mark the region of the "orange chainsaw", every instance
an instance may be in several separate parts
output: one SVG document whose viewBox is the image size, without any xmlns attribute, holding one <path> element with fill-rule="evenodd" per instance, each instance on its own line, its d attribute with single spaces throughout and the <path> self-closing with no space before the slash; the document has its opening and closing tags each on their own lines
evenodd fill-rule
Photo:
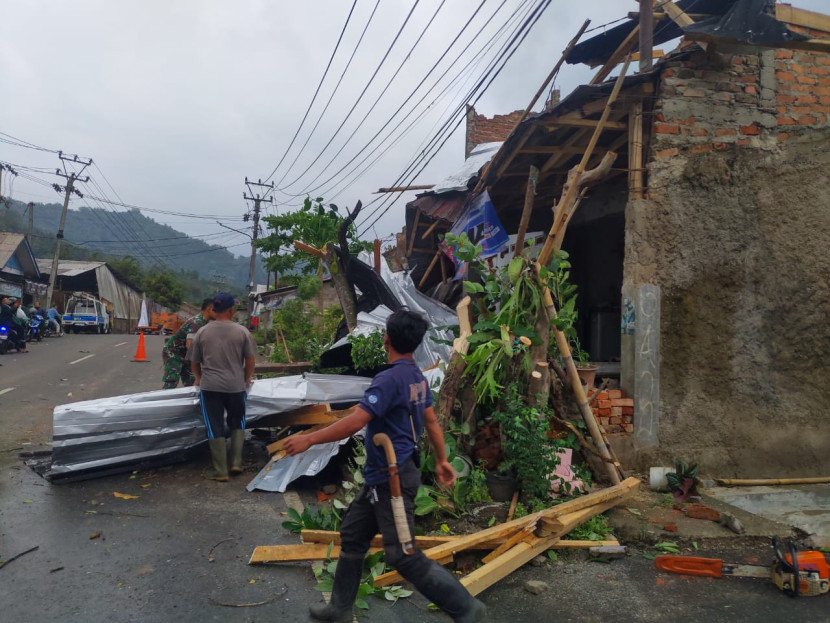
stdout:
<svg viewBox="0 0 830 623">
<path fill-rule="evenodd" d="M 769 567 L 758 565 L 732 564 L 718 559 L 684 556 L 660 555 L 655 558 L 655 564 L 658 569 L 678 574 L 720 578 L 726 576 L 763 578 L 770 579 L 784 592 L 794 597 L 801 596 L 814 596 L 828 593 L 828 585 L 830 581 L 830 567 L 823 553 L 819 551 L 809 551 L 799 552 L 793 540 L 783 542 L 776 537 L 772 542 L 776 558 L 775 562 Z"/>
</svg>

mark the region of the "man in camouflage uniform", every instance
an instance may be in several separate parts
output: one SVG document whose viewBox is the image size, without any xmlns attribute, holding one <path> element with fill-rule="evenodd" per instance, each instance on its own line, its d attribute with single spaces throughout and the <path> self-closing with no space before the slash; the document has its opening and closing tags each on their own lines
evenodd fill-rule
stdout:
<svg viewBox="0 0 830 623">
<path fill-rule="evenodd" d="M 185 359 L 189 347 L 198 330 L 213 319 L 213 298 L 207 298 L 203 300 L 200 313 L 187 321 L 175 332 L 169 338 L 165 344 L 162 355 L 164 364 L 163 379 L 163 389 L 171 389 L 177 387 L 180 377 L 183 386 L 194 386 L 195 379 L 191 371 L 190 362 Z"/>
</svg>

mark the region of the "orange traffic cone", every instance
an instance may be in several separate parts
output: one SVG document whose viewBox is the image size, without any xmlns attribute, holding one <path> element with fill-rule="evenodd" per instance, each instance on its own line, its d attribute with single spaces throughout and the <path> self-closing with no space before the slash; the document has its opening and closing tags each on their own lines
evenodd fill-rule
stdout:
<svg viewBox="0 0 830 623">
<path fill-rule="evenodd" d="M 132 361 L 137 362 L 147 362 L 149 361 L 146 356 L 145 346 L 144 339 L 144 334 L 140 333 L 136 354 Z"/>
</svg>

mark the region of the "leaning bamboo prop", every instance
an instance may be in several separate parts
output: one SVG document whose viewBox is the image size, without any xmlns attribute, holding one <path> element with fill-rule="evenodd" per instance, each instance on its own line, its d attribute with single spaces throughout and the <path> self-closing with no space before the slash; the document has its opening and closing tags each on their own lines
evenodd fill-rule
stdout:
<svg viewBox="0 0 830 623">
<path fill-rule="evenodd" d="M 563 195 L 554 212 L 554 221 L 543 248 L 540 252 L 536 266 L 537 274 L 541 267 L 548 264 L 552 254 L 564 237 L 564 229 L 574 212 L 583 175 L 605 125 L 621 88 L 630 62 L 629 57 L 620 72 L 592 137 L 580 162 L 571 172 Z M 553 325 L 552 329 L 557 346 L 560 352 L 580 411 L 597 448 L 602 456 L 607 473 L 612 483 L 616 484 L 620 483 L 622 472 L 609 444 L 603 435 L 590 407 L 577 371 L 567 339 L 562 331 Z M 552 320 L 556 318 L 557 312 L 549 287 L 544 289 L 544 304 Z M 609 167 L 608 158 L 604 158 L 601 167 Z"/>
</svg>

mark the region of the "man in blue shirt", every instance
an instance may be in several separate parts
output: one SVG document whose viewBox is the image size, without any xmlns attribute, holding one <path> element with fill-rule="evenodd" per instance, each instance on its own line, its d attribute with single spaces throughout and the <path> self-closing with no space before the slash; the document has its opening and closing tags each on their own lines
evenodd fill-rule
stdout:
<svg viewBox="0 0 830 623">
<path fill-rule="evenodd" d="M 62 316 L 58 311 L 54 304 L 47 310 L 48 322 L 52 327 L 55 334 L 62 336 L 63 334 L 61 327 Z"/>
<path fill-rule="evenodd" d="M 310 607 L 312 617 L 322 621 L 349 622 L 353 620 L 352 608 L 361 581 L 364 558 L 373 537 L 380 531 L 383 540 L 386 563 L 394 567 L 426 597 L 450 615 L 455 622 L 470 623 L 484 620 L 487 608 L 472 596 L 451 573 L 416 549 L 408 555 L 403 551 L 394 522 L 385 453 L 370 441 L 376 433 L 385 433 L 391 438 L 395 451 L 410 534 L 414 534 L 414 499 L 420 484 L 420 471 L 413 458 L 417 451 L 417 441 L 425 427 L 436 458 L 435 474 L 439 484 L 449 487 L 455 482 L 455 472 L 446 458 L 442 428 L 432 407 L 431 392 L 412 355 L 423 339 L 428 327 L 427 322 L 417 313 L 402 308 L 388 317 L 384 344 L 390 366 L 375 376 L 363 399 L 350 415 L 328 427 L 312 433 L 288 438 L 283 449 L 291 456 L 305 451 L 312 445 L 346 439 L 366 427 L 366 462 L 364 473 L 366 485 L 347 511 L 341 526 L 341 548 L 330 603 Z"/>
</svg>

